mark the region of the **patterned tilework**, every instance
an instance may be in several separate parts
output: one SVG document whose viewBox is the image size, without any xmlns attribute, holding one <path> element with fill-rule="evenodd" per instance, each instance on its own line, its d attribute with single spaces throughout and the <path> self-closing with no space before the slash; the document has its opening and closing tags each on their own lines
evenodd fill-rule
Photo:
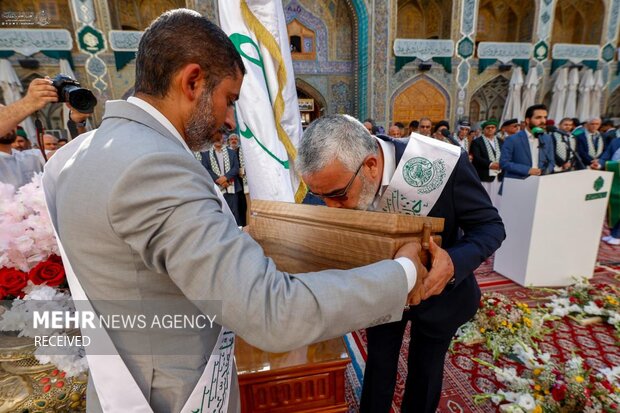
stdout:
<svg viewBox="0 0 620 413">
<path fill-rule="evenodd" d="M 390 23 L 389 16 L 388 2 L 381 1 L 375 2 L 373 14 L 374 21 L 373 56 L 373 61 L 371 91 L 373 94 L 373 111 L 371 115 L 377 122 L 382 123 L 386 121 L 387 117 L 386 105 L 387 95 L 387 54 L 390 49 L 388 42 L 388 31 Z M 364 94 L 364 89 L 360 87 L 361 94 Z"/>
</svg>

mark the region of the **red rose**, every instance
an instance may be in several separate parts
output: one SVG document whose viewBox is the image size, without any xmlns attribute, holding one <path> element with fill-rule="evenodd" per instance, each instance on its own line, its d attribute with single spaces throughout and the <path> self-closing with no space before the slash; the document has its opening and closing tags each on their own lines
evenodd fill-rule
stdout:
<svg viewBox="0 0 620 413">
<path fill-rule="evenodd" d="M 489 317 L 493 317 L 497 314 L 492 310 L 491 310 L 487 312 L 487 314 Z"/>
<path fill-rule="evenodd" d="M 600 308 L 603 308 L 604 306 L 604 302 L 602 300 L 598 299 L 594 301 L 596 305 Z"/>
<path fill-rule="evenodd" d="M 28 277 L 35 285 L 45 284 L 52 287 L 59 286 L 65 279 L 65 271 L 62 263 L 57 256 L 52 256 L 47 260 L 39 263 L 29 272 Z"/>
<path fill-rule="evenodd" d="M 28 275 L 24 272 L 13 268 L 2 268 L 0 271 L 0 290 L 5 294 L 0 294 L 0 296 L 10 295 L 22 297 L 25 294 L 21 291 L 27 284 Z"/>
<path fill-rule="evenodd" d="M 483 308 L 485 305 L 483 301 L 480 301 L 479 306 L 479 308 Z"/>
<path fill-rule="evenodd" d="M 566 395 L 566 387 L 565 385 L 561 385 L 553 388 L 551 393 L 554 400 L 559 402 L 560 401 L 564 400 L 564 399 Z"/>
<path fill-rule="evenodd" d="M 570 303 L 577 304 L 575 303 L 579 303 L 579 300 L 575 297 L 570 297 L 569 299 Z"/>
</svg>

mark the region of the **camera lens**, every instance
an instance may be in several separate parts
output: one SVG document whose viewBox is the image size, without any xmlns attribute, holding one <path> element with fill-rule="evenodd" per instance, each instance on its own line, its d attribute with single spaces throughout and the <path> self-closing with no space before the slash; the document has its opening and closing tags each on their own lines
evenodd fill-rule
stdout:
<svg viewBox="0 0 620 413">
<path fill-rule="evenodd" d="M 73 86 L 69 86 L 65 88 L 65 93 L 69 96 L 66 99 L 71 105 L 76 110 L 82 113 L 92 113 L 94 108 L 97 103 L 95 96 L 88 89 L 80 88 Z"/>
</svg>

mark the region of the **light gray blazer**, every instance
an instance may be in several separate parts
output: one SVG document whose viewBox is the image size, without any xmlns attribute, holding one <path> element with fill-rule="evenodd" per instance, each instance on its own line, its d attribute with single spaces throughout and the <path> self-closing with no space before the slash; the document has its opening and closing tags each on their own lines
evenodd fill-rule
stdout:
<svg viewBox="0 0 620 413">
<path fill-rule="evenodd" d="M 293 275 L 278 271 L 271 259 L 265 257 L 260 246 L 237 227 L 232 217 L 224 213 L 212 180 L 203 167 L 166 128 L 139 107 L 125 101 L 108 101 L 105 116 L 90 145 L 81 150 L 55 181 L 48 173 L 44 178 L 48 204 L 72 266 L 90 300 L 193 300 L 222 300 L 222 323 L 253 345 L 266 351 L 281 352 L 338 336 L 353 330 L 400 319 L 407 296 L 407 281 L 402 267 L 392 259 L 349 271 L 334 270 Z M 109 334 L 155 412 L 179 412 L 203 371 L 219 332 L 219 328 L 184 333 L 165 345 L 200 348 L 200 355 L 168 356 L 151 353 L 147 350 L 162 345 L 158 338 L 146 333 L 138 338 L 147 355 L 128 354 L 130 345 L 137 337 L 121 332 Z M 83 135 L 58 151 L 45 168 L 56 169 L 66 162 L 71 145 L 79 145 L 87 135 Z M 234 379 L 229 412 L 238 411 L 238 383 Z M 97 399 L 91 385 L 88 411 L 99 411 Z M 209 313 L 209 309 L 197 304 L 198 310 Z M 95 305 L 96 311 L 105 312 L 101 305 Z"/>
</svg>

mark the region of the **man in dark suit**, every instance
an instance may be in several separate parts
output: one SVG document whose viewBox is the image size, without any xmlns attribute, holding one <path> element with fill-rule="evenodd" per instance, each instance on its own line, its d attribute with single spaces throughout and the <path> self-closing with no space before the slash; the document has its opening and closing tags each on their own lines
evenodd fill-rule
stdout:
<svg viewBox="0 0 620 413">
<path fill-rule="evenodd" d="M 401 186 L 397 184 L 407 164 L 416 165 L 409 170 L 423 169 L 431 164 L 445 164 L 445 176 L 434 182 L 442 181 L 443 189 L 437 189 L 437 198 L 429 203 L 427 216 L 445 218 L 441 249 L 432 242 L 433 264 L 424 285 L 425 290 L 424 299 L 420 304 L 405 311 L 401 321 L 367 329 L 368 352 L 361 403 L 361 412 L 386 413 L 390 411 L 396 380 L 398 359 L 406 324 L 412 320 L 408 365 L 408 374 L 401 412 L 434 413 L 440 400 L 445 356 L 452 338 L 458 328 L 474 316 L 479 305 L 480 293 L 473 271 L 499 247 L 505 236 L 503 223 L 482 186 L 465 152 L 453 145 L 417 134 L 407 142 L 383 136 L 372 137 L 358 121 L 345 115 L 334 115 L 320 118 L 311 124 L 305 132 L 298 154 L 297 166 L 311 192 L 323 199 L 328 207 L 379 210 L 383 195 L 395 189 L 408 191 L 424 182 Z M 421 148 L 426 151 L 423 156 L 420 151 L 411 152 L 408 148 Z M 427 174 L 414 175 L 423 182 Z M 441 158 L 448 152 L 447 161 Z"/>
<path fill-rule="evenodd" d="M 529 176 L 538 176 L 552 173 L 555 165 L 554 148 L 552 138 L 544 132 L 546 125 L 548 111 L 545 105 L 540 104 L 529 107 L 526 111 L 525 116 L 525 128 L 507 139 L 503 145 L 500 160 L 500 166 L 504 174 L 504 178 L 516 178 L 523 179 Z"/>
<path fill-rule="evenodd" d="M 498 209 L 500 197 L 498 194 L 501 180 L 499 160 L 501 155 L 501 148 L 504 142 L 496 136 L 497 122 L 493 120 L 489 120 L 482 124 L 483 136 L 476 139 L 472 142 L 470 152 L 472 159 L 472 163 L 478 175 L 494 206 Z"/>
<path fill-rule="evenodd" d="M 587 120 L 583 133 L 576 135 L 577 141 L 577 151 L 583 162 L 586 167 L 590 166 L 603 154 L 605 147 L 605 141 L 599 130 L 601 123 L 601 119 L 597 117 Z"/>
<path fill-rule="evenodd" d="M 201 153 L 201 162 L 217 185 L 222 193 L 229 207 L 235 218 L 237 225 L 242 226 L 243 224 L 240 213 L 240 197 L 243 196 L 243 186 L 239 174 L 239 159 L 235 151 L 227 147 L 223 146 L 223 137 L 220 136 L 214 143 L 212 148 L 208 151 Z"/>
</svg>

